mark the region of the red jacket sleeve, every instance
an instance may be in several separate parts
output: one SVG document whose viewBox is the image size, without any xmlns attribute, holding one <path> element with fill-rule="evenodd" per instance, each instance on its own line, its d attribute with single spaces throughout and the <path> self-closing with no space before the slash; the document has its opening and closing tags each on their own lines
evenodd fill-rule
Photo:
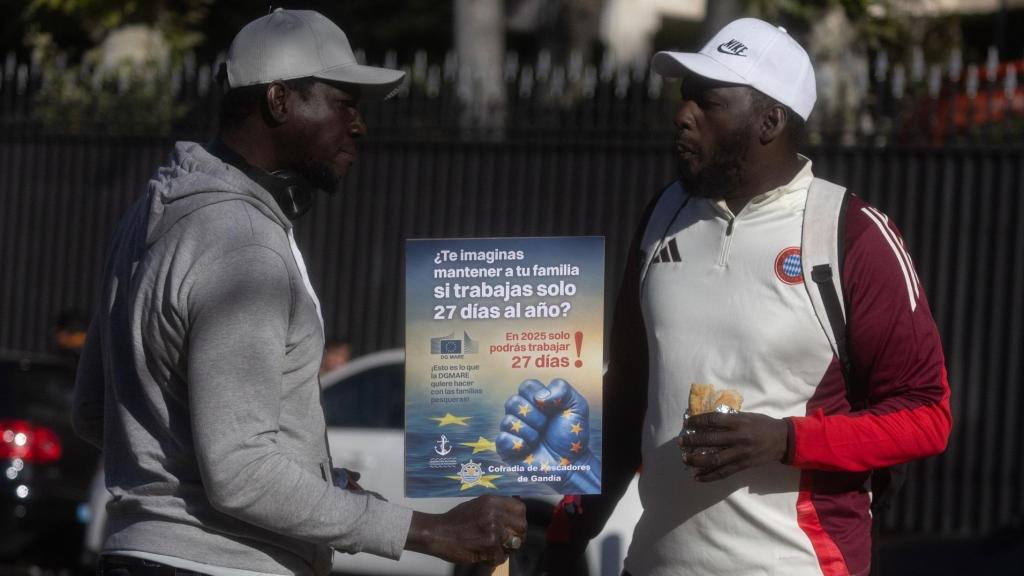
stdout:
<svg viewBox="0 0 1024 576">
<path fill-rule="evenodd" d="M 917 274 L 900 233 L 886 215 L 857 197 L 852 197 L 847 211 L 846 256 L 843 268 L 843 283 L 848 325 L 848 346 L 852 378 L 867 385 L 869 408 L 852 413 L 826 414 L 819 409 L 803 417 L 791 418 L 794 450 L 792 463 L 797 467 L 830 470 L 863 471 L 897 464 L 942 452 L 946 446 L 951 427 L 948 384 L 940 338 Z"/>
</svg>

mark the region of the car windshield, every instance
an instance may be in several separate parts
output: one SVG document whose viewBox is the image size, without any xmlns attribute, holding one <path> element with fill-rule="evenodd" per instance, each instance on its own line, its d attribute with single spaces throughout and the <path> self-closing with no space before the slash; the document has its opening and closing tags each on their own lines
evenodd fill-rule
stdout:
<svg viewBox="0 0 1024 576">
<path fill-rule="evenodd" d="M 376 367 L 354 374 L 324 390 L 324 408 L 328 426 L 339 427 L 383 428 L 402 428 L 404 416 L 404 367 L 400 362 Z"/>
</svg>

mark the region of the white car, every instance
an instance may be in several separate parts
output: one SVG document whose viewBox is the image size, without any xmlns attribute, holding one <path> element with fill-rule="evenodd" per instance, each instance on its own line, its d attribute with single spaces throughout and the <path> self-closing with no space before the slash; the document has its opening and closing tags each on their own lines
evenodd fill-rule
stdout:
<svg viewBox="0 0 1024 576">
<path fill-rule="evenodd" d="M 321 377 L 321 382 L 330 448 L 334 466 L 360 472 L 360 485 L 396 503 L 423 512 L 444 512 L 468 498 L 410 499 L 404 498 L 404 349 L 389 349 L 360 357 Z M 635 478 L 605 527 L 587 549 L 587 568 L 591 576 L 619 576 L 635 525 L 640 517 L 641 508 Z M 378 574 L 420 576 L 450 576 L 456 571 L 453 565 L 433 557 L 406 551 L 399 562 L 364 553 L 355 554 L 335 553 L 333 570 L 337 573 Z M 110 494 L 105 490 L 101 466 L 93 482 L 90 503 L 82 508 L 89 518 L 85 541 L 85 560 L 90 563 L 102 546 L 103 525 L 106 519 L 105 506 Z M 532 526 L 527 539 L 528 554 L 534 552 L 527 562 L 536 563 L 544 538 L 543 526 Z M 527 500 L 528 518 L 547 515 L 559 499 L 553 497 L 542 500 Z"/>
<path fill-rule="evenodd" d="M 423 512 L 444 512 L 467 498 L 408 499 L 404 497 L 403 481 L 404 475 L 404 349 L 389 349 L 360 357 L 321 377 L 330 448 L 334 465 L 361 472 L 360 485 L 379 493 L 391 501 Z M 590 575 L 618 576 L 636 524 L 640 516 L 641 508 L 635 478 L 601 534 L 591 542 L 587 550 L 587 563 Z M 335 553 L 334 570 L 364 574 L 451 575 L 453 566 L 432 557 L 406 551 L 398 562 L 363 553 L 353 555 Z M 534 509 L 550 511 L 559 498 L 554 497 L 541 501 L 528 502 L 528 518 Z M 542 545 L 544 529 L 532 529 L 532 543 L 539 549 Z"/>
</svg>

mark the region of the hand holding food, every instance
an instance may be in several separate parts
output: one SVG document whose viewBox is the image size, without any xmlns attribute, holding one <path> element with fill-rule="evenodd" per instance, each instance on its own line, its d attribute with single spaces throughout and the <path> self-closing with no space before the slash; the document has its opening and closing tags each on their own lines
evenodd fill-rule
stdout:
<svg viewBox="0 0 1024 576">
<path fill-rule="evenodd" d="M 677 441 L 682 451 L 684 464 L 695 468 L 695 479 L 702 482 L 722 479 L 747 468 L 781 461 L 785 457 L 789 430 L 787 423 L 783 420 L 756 413 L 740 413 L 744 397 L 738 392 L 731 389 L 716 391 L 714 385 L 694 383 L 691 387 L 687 410 L 683 418 L 683 428 Z"/>
</svg>

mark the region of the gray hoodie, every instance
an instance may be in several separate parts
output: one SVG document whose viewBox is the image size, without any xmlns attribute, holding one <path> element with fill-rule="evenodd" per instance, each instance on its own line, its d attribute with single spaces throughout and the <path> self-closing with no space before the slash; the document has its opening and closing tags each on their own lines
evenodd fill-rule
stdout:
<svg viewBox="0 0 1024 576">
<path fill-rule="evenodd" d="M 287 220 L 270 194 L 240 172 L 193 143 L 177 143 L 170 160 L 149 182 L 147 193 L 129 209 L 114 233 L 105 271 L 102 304 L 92 324 L 76 382 L 73 421 L 78 433 L 103 449 L 107 488 L 111 493 L 105 551 L 132 550 L 182 558 L 213 565 L 268 573 L 323 574 L 330 570 L 331 548 L 400 557 L 413 512 L 367 495 L 334 487 L 318 378 L 323 339 L 321 319 Z"/>
</svg>

